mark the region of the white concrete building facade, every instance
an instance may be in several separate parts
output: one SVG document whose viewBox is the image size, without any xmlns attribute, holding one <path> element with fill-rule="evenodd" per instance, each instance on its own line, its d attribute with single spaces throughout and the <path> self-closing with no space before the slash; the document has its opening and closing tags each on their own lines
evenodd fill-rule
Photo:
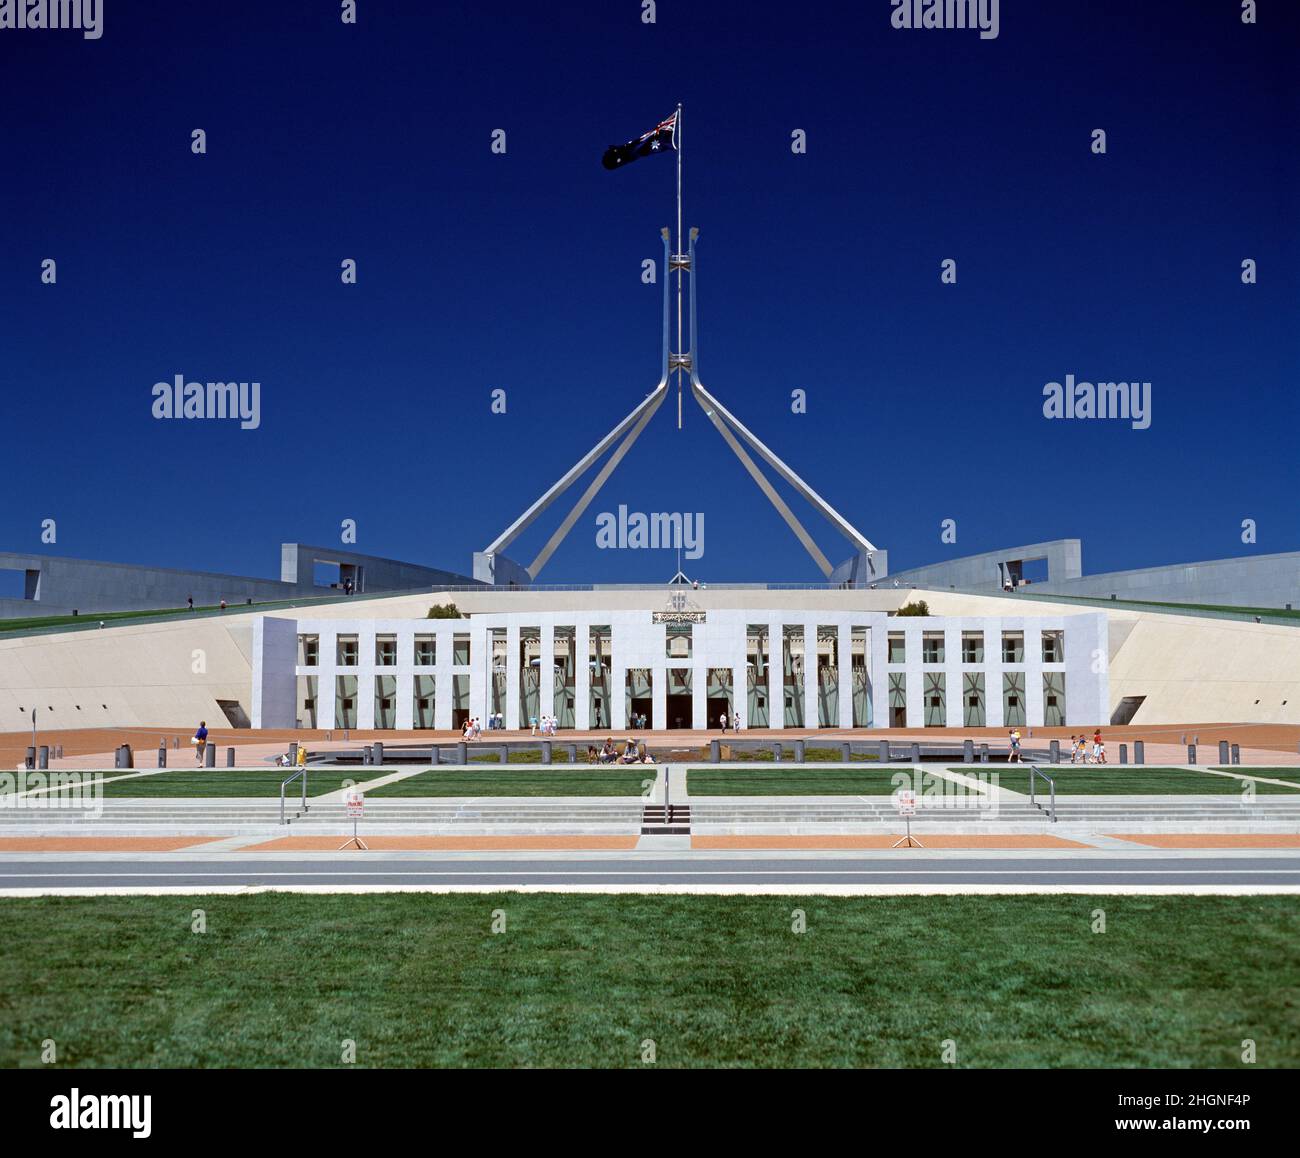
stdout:
<svg viewBox="0 0 1300 1158">
<path fill-rule="evenodd" d="M 460 619 L 259 617 L 253 625 L 252 727 L 455 728 L 468 716 L 485 721 L 499 713 L 506 729 L 528 728 L 532 719 L 554 715 L 562 728 L 625 731 L 641 716 L 652 729 L 714 727 L 721 712 L 749 727 L 817 727 L 840 728 L 1091 725 L 1109 716 L 1108 619 L 1104 612 L 987 617 L 897 616 L 878 611 L 742 607 L 676 610 L 602 609 L 487 612 Z"/>
</svg>

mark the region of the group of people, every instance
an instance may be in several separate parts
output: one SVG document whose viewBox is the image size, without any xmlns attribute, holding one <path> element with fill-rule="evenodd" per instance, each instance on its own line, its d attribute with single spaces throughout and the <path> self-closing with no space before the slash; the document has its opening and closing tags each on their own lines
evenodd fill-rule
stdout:
<svg viewBox="0 0 1300 1158">
<path fill-rule="evenodd" d="M 535 736 L 539 734 L 546 736 L 554 736 L 558 729 L 558 720 L 554 716 L 544 715 L 539 718 L 535 717 L 530 717 L 531 734 Z"/>
<path fill-rule="evenodd" d="M 741 729 L 741 725 L 738 713 L 730 721 L 726 712 L 722 712 L 719 716 L 719 725 L 722 733 L 727 734 L 729 726 L 733 732 L 738 733 Z"/>
<path fill-rule="evenodd" d="M 1094 732 L 1090 751 L 1086 735 L 1071 736 L 1071 764 L 1103 764 L 1107 763 L 1104 743 L 1099 729 Z"/>
<path fill-rule="evenodd" d="M 587 752 L 588 763 L 613 764 L 636 764 L 640 763 L 649 764 L 654 762 L 648 750 L 642 752 L 634 739 L 628 738 L 621 752 L 612 737 L 608 737 L 601 748 L 589 744 Z"/>
</svg>

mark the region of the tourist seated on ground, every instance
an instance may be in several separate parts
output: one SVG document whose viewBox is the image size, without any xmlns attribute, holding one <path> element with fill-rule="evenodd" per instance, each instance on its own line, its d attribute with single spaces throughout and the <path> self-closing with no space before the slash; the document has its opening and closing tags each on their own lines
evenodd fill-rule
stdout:
<svg viewBox="0 0 1300 1158">
<path fill-rule="evenodd" d="M 600 760 L 600 751 L 595 745 L 588 745 L 587 750 L 587 764 L 597 764 Z"/>
<path fill-rule="evenodd" d="M 635 741 L 629 737 L 626 742 L 623 754 L 620 758 L 620 762 L 625 764 L 640 763 L 640 754 Z"/>
<path fill-rule="evenodd" d="M 601 763 L 612 763 L 616 761 L 618 757 L 617 749 L 611 738 L 607 738 L 603 746 L 599 755 L 599 759 Z"/>
<path fill-rule="evenodd" d="M 278 766 L 283 767 L 292 766 L 292 761 L 288 753 L 282 753 L 277 759 Z"/>
</svg>

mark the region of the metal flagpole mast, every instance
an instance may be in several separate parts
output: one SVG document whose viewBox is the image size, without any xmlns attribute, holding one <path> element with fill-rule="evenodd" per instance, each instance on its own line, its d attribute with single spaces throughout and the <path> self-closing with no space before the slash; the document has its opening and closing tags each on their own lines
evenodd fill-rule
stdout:
<svg viewBox="0 0 1300 1158">
<path fill-rule="evenodd" d="M 685 251 L 683 245 L 682 222 L 682 108 L 680 101 L 677 107 L 674 134 L 676 140 L 677 166 L 677 253 L 678 257 L 677 282 L 677 337 L 678 355 L 684 353 L 683 337 L 682 286 L 683 272 L 680 262 L 680 257 Z M 682 429 L 682 388 L 681 367 L 679 364 L 677 372 L 678 398 L 678 430 Z"/>
</svg>

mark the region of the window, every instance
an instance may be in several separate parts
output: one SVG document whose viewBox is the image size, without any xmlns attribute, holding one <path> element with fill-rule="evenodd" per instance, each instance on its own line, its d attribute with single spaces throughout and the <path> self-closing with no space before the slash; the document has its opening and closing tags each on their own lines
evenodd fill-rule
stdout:
<svg viewBox="0 0 1300 1158">
<path fill-rule="evenodd" d="M 944 662 L 945 654 L 944 632 L 925 632 L 922 639 L 923 655 L 923 664 L 935 664 Z"/>
<path fill-rule="evenodd" d="M 336 654 L 337 666 L 357 666 L 359 650 L 357 635 L 341 635 L 337 637 Z"/>
<path fill-rule="evenodd" d="M 1060 630 L 1043 630 L 1042 635 L 1042 659 L 1044 663 L 1060 664 L 1064 662 L 1064 632 Z"/>
<path fill-rule="evenodd" d="M 889 632 L 888 637 L 888 664 L 905 664 L 905 635 L 901 632 Z"/>
<path fill-rule="evenodd" d="M 466 633 L 456 633 L 453 638 L 453 655 L 452 660 L 453 666 L 468 666 L 471 662 L 470 654 L 471 650 L 470 643 L 470 635 Z"/>
<path fill-rule="evenodd" d="M 436 666 L 436 639 L 434 635 L 423 634 L 415 636 L 415 647 L 414 662 L 416 666 L 425 667 Z"/>
<path fill-rule="evenodd" d="M 963 631 L 962 636 L 962 663 L 967 664 L 978 664 L 984 662 L 984 639 L 983 632 L 977 631 Z"/>
<path fill-rule="evenodd" d="M 1013 632 L 1003 631 L 1002 636 L 1002 656 L 1004 664 L 1020 664 L 1024 662 L 1024 637 L 1023 632 Z"/>
<path fill-rule="evenodd" d="M 299 650 L 298 655 L 298 666 L 314 667 L 319 665 L 319 635 L 299 634 L 298 639 Z"/>
<path fill-rule="evenodd" d="M 376 645 L 375 660 L 376 666 L 397 666 L 397 641 L 395 635 L 378 635 L 376 639 Z"/>
</svg>

